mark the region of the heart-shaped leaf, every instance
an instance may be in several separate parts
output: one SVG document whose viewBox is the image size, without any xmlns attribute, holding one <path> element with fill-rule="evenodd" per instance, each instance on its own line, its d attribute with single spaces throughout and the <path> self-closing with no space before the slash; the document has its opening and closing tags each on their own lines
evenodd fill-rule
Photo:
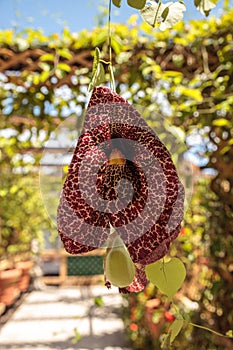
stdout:
<svg viewBox="0 0 233 350">
<path fill-rule="evenodd" d="M 215 7 L 216 7 L 217 1 L 215 0 L 194 0 L 194 3 L 197 8 L 203 15 L 208 16 L 211 10 Z"/>
<path fill-rule="evenodd" d="M 162 30 L 169 28 L 173 27 L 172 26 L 183 18 L 183 13 L 186 9 L 185 5 L 182 3 L 178 1 L 174 2 L 169 2 L 164 4 L 160 2 L 158 3 L 154 3 L 154 2 L 144 7 L 140 12 L 142 17 L 147 23 L 153 27 L 158 27 Z"/>
<path fill-rule="evenodd" d="M 127 0 L 128 5 L 134 8 L 139 10 L 143 9 L 146 3 L 146 0 Z"/>
<path fill-rule="evenodd" d="M 120 8 L 121 6 L 121 4 L 122 0 L 112 0 L 113 3 L 116 7 Z"/>
<path fill-rule="evenodd" d="M 169 300 L 173 299 L 172 298 L 181 286 L 184 280 L 186 275 L 186 271 L 185 267 L 183 263 L 180 259 L 176 258 L 172 258 L 170 261 L 166 262 L 161 261 L 161 260 L 151 264 L 147 265 L 145 270 L 148 278 L 160 291 L 168 296 Z"/>
</svg>

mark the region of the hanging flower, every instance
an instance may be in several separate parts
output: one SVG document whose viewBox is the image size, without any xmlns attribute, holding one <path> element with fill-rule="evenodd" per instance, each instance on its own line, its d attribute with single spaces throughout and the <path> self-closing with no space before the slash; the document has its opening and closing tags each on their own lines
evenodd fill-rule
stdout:
<svg viewBox="0 0 233 350">
<path fill-rule="evenodd" d="M 147 283 L 147 278 L 145 274 L 145 266 L 161 258 L 168 252 L 171 241 L 177 237 L 180 231 L 180 225 L 183 215 L 184 190 L 167 149 L 136 110 L 129 103 L 116 93 L 105 87 L 95 87 L 88 106 L 83 132 L 79 138 L 68 172 L 61 195 L 58 210 L 58 230 L 66 250 L 72 254 L 84 253 L 103 246 L 107 243 L 107 253 L 104 264 L 105 270 L 106 286 L 110 287 L 111 283 L 118 286 L 121 292 L 141 291 Z"/>
</svg>

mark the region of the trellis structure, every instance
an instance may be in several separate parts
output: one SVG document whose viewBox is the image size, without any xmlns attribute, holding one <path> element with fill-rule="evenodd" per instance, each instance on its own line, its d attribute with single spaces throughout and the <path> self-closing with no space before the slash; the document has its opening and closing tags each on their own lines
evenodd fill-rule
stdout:
<svg viewBox="0 0 233 350">
<path fill-rule="evenodd" d="M 51 73 L 50 78 L 40 84 L 35 84 L 36 86 L 43 85 L 50 89 L 58 88 L 64 85 L 73 87 L 72 77 L 76 75 L 78 70 L 85 68 L 91 71 L 93 59 L 93 47 L 75 50 L 72 46 L 69 49 L 70 58 L 60 57 L 56 54 L 56 50 L 52 49 L 48 46 L 39 46 L 35 48 L 31 48 L 21 51 L 17 48 L 0 47 L 0 72 L 4 74 L 7 79 L 7 81 L 18 85 L 24 85 L 25 82 L 19 73 L 25 72 L 30 73 L 42 73 L 41 60 L 49 62 L 53 65 L 64 63 L 70 68 L 68 73 L 56 81 L 52 82 L 51 79 L 55 74 Z M 136 72 L 141 64 L 141 56 L 145 55 L 153 60 L 155 64 L 159 65 L 163 71 L 173 71 L 182 72 L 183 76 L 189 79 L 195 75 L 207 71 L 213 72 L 220 64 L 219 58 L 216 54 L 216 50 L 222 50 L 226 44 L 222 43 L 218 44 L 218 47 L 214 47 L 212 43 L 206 46 L 202 46 L 200 51 L 194 51 L 191 45 L 187 46 L 172 42 L 165 46 L 162 41 L 160 46 L 148 48 L 148 45 L 139 43 L 129 50 L 131 60 L 120 66 L 120 72 L 124 74 L 133 68 Z M 118 82 L 124 82 L 120 74 L 116 76 Z M 54 61 L 48 56 L 48 61 L 45 59 L 48 54 L 54 56 Z M 11 73 L 17 71 L 17 75 Z"/>
</svg>

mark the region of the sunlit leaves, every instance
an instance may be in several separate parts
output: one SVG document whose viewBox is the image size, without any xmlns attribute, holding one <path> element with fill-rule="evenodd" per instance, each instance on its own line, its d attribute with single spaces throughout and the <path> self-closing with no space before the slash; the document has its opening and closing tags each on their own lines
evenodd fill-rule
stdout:
<svg viewBox="0 0 233 350">
<path fill-rule="evenodd" d="M 146 22 L 153 27 L 158 27 L 163 30 L 170 28 L 176 23 L 183 19 L 183 12 L 187 10 L 184 3 L 182 0 L 173 2 L 163 3 L 162 1 L 158 0 L 154 2 L 150 2 L 146 6 L 147 0 L 127 0 L 128 5 L 134 8 L 142 11 L 142 16 L 145 22 Z M 194 4 L 200 12 L 206 16 L 208 16 L 211 10 L 216 7 L 219 0 L 194 0 Z M 112 0 L 113 4 L 120 9 L 122 0 Z"/>
<path fill-rule="evenodd" d="M 219 126 L 221 127 L 225 126 L 229 126 L 229 127 L 231 126 L 231 122 L 228 120 L 224 118 L 218 118 L 220 119 L 216 119 L 213 121 L 213 125 L 215 126 Z"/>
<path fill-rule="evenodd" d="M 153 27 L 158 27 L 162 30 L 164 30 L 170 28 L 176 23 L 183 19 L 183 13 L 186 9 L 184 3 L 176 1 L 177 2 L 169 2 L 165 4 L 161 3 L 162 2 L 156 3 L 152 3 L 148 5 L 147 5 L 140 11 L 143 19 L 150 25 Z"/>
<path fill-rule="evenodd" d="M 58 68 L 66 72 L 70 72 L 71 70 L 70 66 L 68 64 L 64 63 L 58 63 L 57 65 L 57 69 Z"/>
<path fill-rule="evenodd" d="M 153 27 L 158 26 L 163 30 L 171 27 L 175 23 L 183 18 L 183 13 L 186 9 L 183 1 L 182 0 L 174 2 L 163 3 L 163 1 L 159 0 L 154 1 L 156 2 L 148 2 L 148 5 L 146 6 L 147 0 L 127 0 L 128 5 L 136 9 L 145 11 L 146 15 L 143 19 Z M 219 0 L 194 0 L 194 4 L 201 13 L 208 16 L 211 10 L 215 7 Z M 112 0 L 114 5 L 119 8 L 121 7 L 122 0 Z M 148 15 L 148 11 L 149 7 L 151 11 L 153 7 L 155 10 L 153 14 L 150 12 Z M 167 23 L 163 26 L 160 26 L 161 21 Z M 157 19 L 154 22 L 154 14 Z M 145 19 L 145 17 L 149 17 L 149 19 Z"/>
<path fill-rule="evenodd" d="M 180 259 L 176 258 L 172 258 L 170 261 L 166 262 L 160 260 L 146 266 L 146 274 L 149 280 L 163 293 L 171 300 L 175 294 L 181 286 L 186 276 L 186 271 L 185 267 L 183 263 Z"/>
<path fill-rule="evenodd" d="M 1 210 L 2 208 L 1 217 L 1 231 L 0 254 L 1 256 L 18 253 L 16 254 L 24 253 L 30 255 L 30 243 L 33 238 L 42 239 L 42 229 L 51 229 L 51 222 L 49 220 L 42 201 L 39 188 L 38 179 L 35 174 L 23 174 L 5 173 L 3 167 L 1 167 L 1 175 L 0 188 L 4 190 L 0 191 Z"/>
<path fill-rule="evenodd" d="M 180 94 L 190 99 L 196 100 L 194 101 L 196 102 L 202 102 L 203 98 L 200 90 L 199 89 L 195 89 L 182 86 L 178 86 L 175 93 Z"/>
<path fill-rule="evenodd" d="M 35 85 L 41 83 L 45 82 L 50 76 L 50 72 L 48 71 L 43 71 L 41 74 L 34 77 L 35 79 L 33 81 Z M 36 79 L 36 78 L 38 78 L 37 82 Z"/>
<path fill-rule="evenodd" d="M 68 60 L 72 58 L 72 54 L 70 53 L 68 49 L 58 49 L 56 52 L 58 57 L 62 57 L 68 59 Z"/>
<path fill-rule="evenodd" d="M 40 57 L 40 61 L 54 61 L 55 58 L 53 54 L 47 53 L 45 54 L 44 54 Z"/>
<path fill-rule="evenodd" d="M 40 68 L 44 71 L 49 72 L 50 70 L 50 65 L 48 63 L 44 62 L 39 62 L 39 64 L 38 64 Z"/>
<path fill-rule="evenodd" d="M 206 16 L 208 16 L 210 12 L 214 7 L 215 9 L 216 3 L 217 5 L 218 0 L 194 0 L 194 3 L 197 8 L 200 12 Z"/>
<path fill-rule="evenodd" d="M 233 330 L 230 330 L 226 332 L 226 336 L 232 338 L 233 338 Z"/>
</svg>

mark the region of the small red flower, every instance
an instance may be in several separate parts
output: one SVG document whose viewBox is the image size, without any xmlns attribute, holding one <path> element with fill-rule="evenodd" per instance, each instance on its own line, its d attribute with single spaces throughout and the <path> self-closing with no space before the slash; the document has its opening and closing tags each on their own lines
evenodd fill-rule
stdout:
<svg viewBox="0 0 233 350">
<path fill-rule="evenodd" d="M 137 331 L 138 329 L 138 325 L 135 323 L 131 323 L 129 327 L 131 331 Z"/>
<path fill-rule="evenodd" d="M 175 319 L 174 315 L 170 312 L 169 311 L 165 311 L 164 315 L 165 321 L 172 323 Z"/>
<path fill-rule="evenodd" d="M 185 228 L 183 228 L 180 230 L 180 234 L 181 236 L 185 234 L 186 232 Z"/>
</svg>

